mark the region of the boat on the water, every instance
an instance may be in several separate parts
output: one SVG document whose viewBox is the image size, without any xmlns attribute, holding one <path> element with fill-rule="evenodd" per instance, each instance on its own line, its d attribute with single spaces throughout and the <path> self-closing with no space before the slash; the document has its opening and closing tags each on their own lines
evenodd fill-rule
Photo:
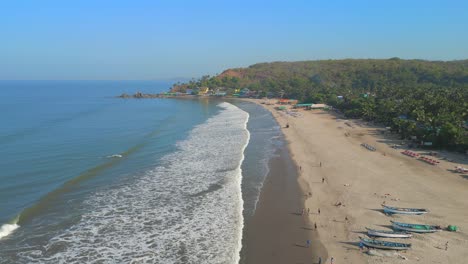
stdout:
<svg viewBox="0 0 468 264">
<path fill-rule="evenodd" d="M 383 249 L 398 250 L 406 250 L 411 248 L 411 244 L 409 243 L 402 243 L 386 241 L 371 239 L 364 238 L 360 237 L 361 241 L 362 244 L 368 247 Z"/>
<path fill-rule="evenodd" d="M 378 230 L 367 228 L 366 227 L 369 238 L 370 237 L 380 237 L 399 238 L 409 238 L 413 235 L 407 232 L 402 232 L 387 230 Z"/>
<path fill-rule="evenodd" d="M 392 221 L 392 225 L 395 230 L 400 230 L 417 233 L 430 233 L 437 232 L 441 230 L 440 226 L 427 225 L 421 224 L 415 224 L 403 223 Z"/>
<path fill-rule="evenodd" d="M 428 210 L 419 208 L 405 208 L 393 207 L 382 204 L 383 209 L 385 214 L 399 214 L 416 215 L 420 215 L 428 213 Z"/>
</svg>

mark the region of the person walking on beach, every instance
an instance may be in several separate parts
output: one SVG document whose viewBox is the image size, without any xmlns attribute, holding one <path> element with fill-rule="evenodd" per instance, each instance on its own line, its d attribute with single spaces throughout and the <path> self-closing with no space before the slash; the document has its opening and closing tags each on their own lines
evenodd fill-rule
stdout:
<svg viewBox="0 0 468 264">
<path fill-rule="evenodd" d="M 335 258 L 331 257 L 331 264 L 334 264 L 334 259 Z"/>
<path fill-rule="evenodd" d="M 315 231 L 317 229 L 317 225 L 315 221 L 314 225 Z"/>
<path fill-rule="evenodd" d="M 325 179 L 326 178 L 322 178 L 322 183 L 324 183 Z"/>
<path fill-rule="evenodd" d="M 320 216 L 320 208 L 318 208 L 318 213 Z"/>
<path fill-rule="evenodd" d="M 322 258 L 320 256 L 319 259 L 318 264 L 322 264 Z"/>
<path fill-rule="evenodd" d="M 307 247 L 308 248 L 309 248 L 311 243 L 311 241 L 309 240 L 306 241 Z"/>
<path fill-rule="evenodd" d="M 445 249 L 447 252 L 448 248 L 448 240 L 445 245 Z"/>
</svg>

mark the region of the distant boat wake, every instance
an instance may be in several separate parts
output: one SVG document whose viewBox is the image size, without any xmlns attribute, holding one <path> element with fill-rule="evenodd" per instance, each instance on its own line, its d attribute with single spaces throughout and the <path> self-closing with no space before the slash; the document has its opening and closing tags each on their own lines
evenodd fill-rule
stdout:
<svg viewBox="0 0 468 264">
<path fill-rule="evenodd" d="M 112 154 L 114 155 L 110 155 L 105 158 L 120 158 L 124 157 L 120 154 Z"/>
</svg>

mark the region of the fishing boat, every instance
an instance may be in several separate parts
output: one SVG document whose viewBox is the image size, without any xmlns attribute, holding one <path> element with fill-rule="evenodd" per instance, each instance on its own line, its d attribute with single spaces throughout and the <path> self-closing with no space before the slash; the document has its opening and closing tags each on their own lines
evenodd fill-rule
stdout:
<svg viewBox="0 0 468 264">
<path fill-rule="evenodd" d="M 403 223 L 392 221 L 392 225 L 395 230 L 400 230 L 417 233 L 431 233 L 436 232 L 441 230 L 441 226 L 436 226 L 420 224 L 413 224 Z"/>
<path fill-rule="evenodd" d="M 370 237 L 380 237 L 399 238 L 409 238 L 413 235 L 407 232 L 402 232 L 383 230 L 378 230 L 367 228 L 366 227 L 369 238 Z"/>
<path fill-rule="evenodd" d="M 399 214 L 416 215 L 420 215 L 428 213 L 428 210 L 424 209 L 414 208 L 405 208 L 393 207 L 385 205 L 382 204 L 383 209 L 385 214 Z"/>
<path fill-rule="evenodd" d="M 411 244 L 407 243 L 402 243 L 386 241 L 371 239 L 364 238 L 360 237 L 361 243 L 366 246 L 369 247 L 382 249 L 399 250 L 406 250 L 411 248 Z"/>
</svg>

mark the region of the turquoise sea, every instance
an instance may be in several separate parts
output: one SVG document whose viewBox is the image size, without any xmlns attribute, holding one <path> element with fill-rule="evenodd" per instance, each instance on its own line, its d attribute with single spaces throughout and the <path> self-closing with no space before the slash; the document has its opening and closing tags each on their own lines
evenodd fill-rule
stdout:
<svg viewBox="0 0 468 264">
<path fill-rule="evenodd" d="M 280 142 L 280 132 L 270 113 L 255 104 L 217 99 L 180 100 L 176 99 L 118 99 L 115 95 L 138 92 L 153 93 L 165 91 L 171 86 L 171 82 L 155 81 L 0 81 L 0 218 L 0 263 L 238 263 L 244 220 L 253 214 L 261 187 L 268 170 L 268 162 Z"/>
</svg>

